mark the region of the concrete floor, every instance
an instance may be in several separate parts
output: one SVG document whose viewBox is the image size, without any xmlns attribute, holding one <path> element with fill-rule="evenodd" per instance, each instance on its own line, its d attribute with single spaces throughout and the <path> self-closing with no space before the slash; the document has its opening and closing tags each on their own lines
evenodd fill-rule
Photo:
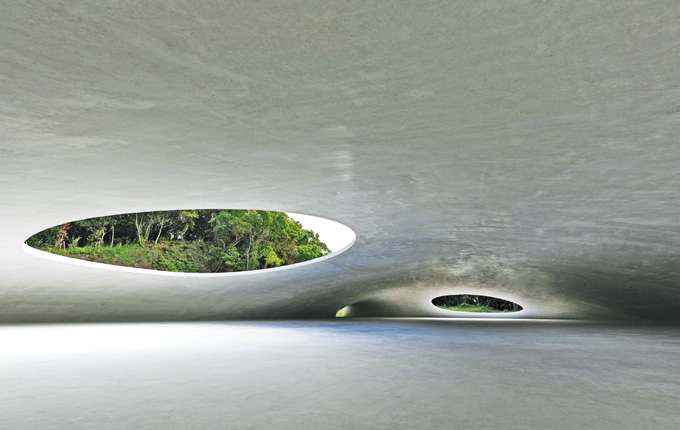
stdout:
<svg viewBox="0 0 680 430">
<path fill-rule="evenodd" d="M 245 322 L 0 326 L 0 387 L 0 429 L 442 429 L 449 428 L 556 429 L 677 429 L 680 421 L 680 336 L 677 327 L 616 325 L 557 321 L 498 321 L 382 319 L 297 322 Z"/>
</svg>

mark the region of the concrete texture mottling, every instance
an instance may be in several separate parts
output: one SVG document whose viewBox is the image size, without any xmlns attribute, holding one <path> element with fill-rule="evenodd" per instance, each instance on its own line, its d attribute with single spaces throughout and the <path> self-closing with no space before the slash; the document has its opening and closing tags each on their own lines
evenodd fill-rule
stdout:
<svg viewBox="0 0 680 430">
<path fill-rule="evenodd" d="M 434 296 L 459 293 L 490 294 L 522 304 L 524 318 L 625 319 L 676 321 L 680 318 L 680 155 L 677 132 L 680 121 L 680 28 L 676 1 L 463 2 L 190 2 L 170 0 L 159 2 L 3 2 L 0 17 L 0 321 L 95 321 L 329 317 L 348 304 L 356 316 L 447 316 L 429 304 Z M 345 254 L 321 263 L 283 272 L 221 279 L 167 277 L 104 271 L 43 260 L 22 250 L 22 241 L 39 230 L 74 219 L 128 212 L 183 208 L 254 208 L 314 214 L 342 222 L 358 232 L 357 244 Z"/>
<path fill-rule="evenodd" d="M 429 428 L 678 429 L 679 416 L 680 228 L 680 23 L 677 0 L 544 2 L 516 0 L 407 2 L 381 1 L 48 1 L 0 3 L 0 323 L 85 322 L 90 324 L 0 326 L 0 427 L 10 429 L 330 428 L 421 429 Z M 254 208 L 317 215 L 343 223 L 357 232 L 357 243 L 342 255 L 314 264 L 240 276 L 179 276 L 107 270 L 44 259 L 25 250 L 23 241 L 37 231 L 68 221 L 111 214 L 185 208 Z M 514 321 L 344 320 L 315 322 L 348 305 L 347 315 L 362 317 L 456 317 L 431 305 L 432 297 L 463 293 L 497 296 L 523 305 L 523 312 L 499 316 Z M 298 319 L 294 322 L 237 322 L 258 319 Z M 191 320 L 235 320 L 221 323 L 186 323 Z"/>
</svg>

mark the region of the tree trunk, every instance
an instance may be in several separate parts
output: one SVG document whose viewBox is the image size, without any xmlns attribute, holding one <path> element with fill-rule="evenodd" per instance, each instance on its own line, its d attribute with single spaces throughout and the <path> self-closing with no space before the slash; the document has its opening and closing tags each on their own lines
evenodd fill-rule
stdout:
<svg viewBox="0 0 680 430">
<path fill-rule="evenodd" d="M 148 240 L 150 235 L 150 231 L 153 223 L 150 220 L 148 224 L 147 224 L 144 236 L 144 243 L 145 245 Z"/>
<path fill-rule="evenodd" d="M 249 245 L 246 254 L 246 272 L 249 268 L 250 256 L 250 254 L 252 243 L 252 231 L 251 234 L 249 236 Z"/>
<path fill-rule="evenodd" d="M 145 242 L 143 234 L 144 230 L 144 224 L 142 221 L 140 224 L 139 220 L 138 213 L 135 213 L 135 224 L 137 231 L 138 241 L 140 244 L 144 244 Z"/>
<path fill-rule="evenodd" d="M 160 237 L 161 237 L 162 231 L 164 224 L 165 219 L 163 218 L 162 217 L 160 224 L 159 231 L 157 237 L 155 241 L 155 245 L 157 245 Z"/>
</svg>

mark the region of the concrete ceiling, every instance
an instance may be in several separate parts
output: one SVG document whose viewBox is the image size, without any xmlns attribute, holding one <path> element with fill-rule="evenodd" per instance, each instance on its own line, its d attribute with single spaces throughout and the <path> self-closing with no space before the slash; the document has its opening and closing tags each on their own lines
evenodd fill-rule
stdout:
<svg viewBox="0 0 680 430">
<path fill-rule="evenodd" d="M 169 320 L 228 318 L 327 318 L 346 305 L 358 316 L 447 316 L 429 303 L 434 296 L 458 293 L 486 294 L 513 300 L 525 307 L 521 316 L 535 318 L 680 320 L 680 144 L 680 19 L 676 1 L 593 1 L 289 2 L 227 2 L 166 0 L 157 2 L 2 2 L 0 15 L 0 321 Z M 44 259 L 25 251 L 23 241 L 33 233 L 66 221 L 117 213 L 182 208 L 254 208 L 311 214 L 342 222 L 357 231 L 357 242 L 348 252 L 318 263 L 279 271 L 229 276 L 195 276 L 106 270 Z"/>
</svg>

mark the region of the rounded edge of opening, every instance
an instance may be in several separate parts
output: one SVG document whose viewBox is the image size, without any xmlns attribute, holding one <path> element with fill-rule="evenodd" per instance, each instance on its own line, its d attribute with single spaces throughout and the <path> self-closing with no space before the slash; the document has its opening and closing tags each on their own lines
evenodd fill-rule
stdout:
<svg viewBox="0 0 680 430">
<path fill-rule="evenodd" d="M 351 240 L 343 247 L 326 255 L 310 260 L 289 265 L 255 270 L 235 272 L 201 273 L 174 272 L 123 266 L 88 261 L 54 254 L 31 247 L 26 242 L 29 238 L 45 229 L 40 230 L 29 235 L 22 244 L 22 249 L 28 254 L 40 258 L 53 261 L 60 263 L 64 263 L 82 267 L 100 269 L 139 274 L 176 277 L 201 278 L 214 278 L 244 276 L 250 276 L 265 273 L 271 273 L 279 271 L 289 270 L 322 262 L 335 257 L 347 251 L 356 243 L 357 235 L 353 229 L 339 222 L 330 219 L 312 215 L 285 212 L 286 214 L 301 215 L 307 216 L 334 223 L 347 229 L 347 233 L 351 233 Z"/>
<path fill-rule="evenodd" d="M 499 297 L 476 294 L 467 294 L 463 293 L 461 294 L 448 294 L 436 296 L 430 300 L 430 304 L 438 310 L 446 313 L 449 315 L 460 315 L 468 318 L 473 317 L 482 317 L 486 318 L 491 317 L 513 317 L 524 312 L 526 308 L 518 303 Z M 449 297 L 451 296 L 474 296 L 483 297 L 500 300 L 510 303 L 519 307 L 519 310 L 505 311 L 481 312 L 446 309 L 435 304 L 434 301 L 440 298 Z"/>
</svg>

